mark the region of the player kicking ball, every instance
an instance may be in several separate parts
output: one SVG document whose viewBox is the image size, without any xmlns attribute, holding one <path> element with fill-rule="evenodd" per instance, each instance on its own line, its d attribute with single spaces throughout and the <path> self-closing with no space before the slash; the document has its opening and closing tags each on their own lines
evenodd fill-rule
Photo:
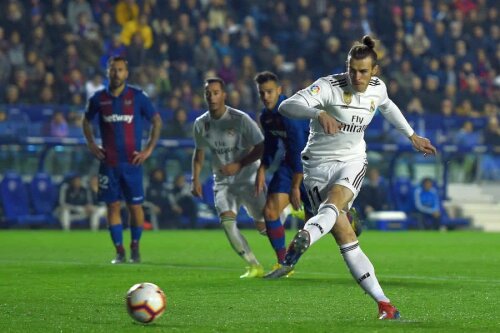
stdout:
<svg viewBox="0 0 500 333">
<path fill-rule="evenodd" d="M 267 190 L 267 197 L 264 209 L 264 215 L 268 237 L 277 257 L 277 261 L 272 270 L 279 268 L 285 259 L 286 248 L 284 223 L 287 214 L 285 210 L 291 206 L 296 210 L 300 209 L 303 203 L 304 211 L 304 218 L 305 222 L 313 215 L 306 190 L 303 184 L 303 170 L 301 158 L 301 153 L 305 146 L 309 135 L 309 119 L 292 119 L 284 116 L 278 112 L 279 105 L 287 98 L 282 93 L 282 87 L 278 77 L 274 72 L 264 71 L 257 74 L 254 79 L 260 99 L 264 107 L 260 116 L 260 123 L 264 133 L 264 151 L 255 182 L 255 188 L 257 196 L 265 192 L 266 184 L 265 173 L 275 159 L 278 154 L 280 143 L 283 147 L 284 153 L 281 158 L 279 166 L 273 174 Z M 349 219 L 358 236 L 361 231 L 361 226 L 353 212 L 348 216 L 344 213 L 341 218 Z M 286 275 L 291 275 L 293 270 Z"/>
<path fill-rule="evenodd" d="M 309 247 L 332 230 L 345 262 L 354 278 L 364 291 L 378 303 L 379 319 L 397 319 L 401 316 L 382 289 L 376 277 L 373 265 L 361 249 L 354 231 L 346 221 L 339 218 L 341 212 L 349 210 L 358 194 L 367 168 L 366 147 L 364 132 L 378 109 L 386 119 L 402 133 L 407 136 L 416 150 L 428 154 L 435 155 L 437 151 L 428 139 L 417 135 L 408 123 L 397 106 L 388 98 L 386 86 L 376 75 L 378 71 L 377 55 L 374 49 L 375 42 L 370 36 L 366 36 L 349 50 L 347 61 L 347 73 L 337 74 L 320 78 L 309 87 L 298 92 L 280 105 L 279 112 L 291 118 L 311 119 L 311 132 L 302 156 L 304 171 L 304 183 L 308 191 L 312 192 L 311 203 L 316 213 L 295 236 L 288 248 L 283 266 L 270 273 L 269 277 L 276 278 L 286 276 L 294 267 Z"/>
</svg>

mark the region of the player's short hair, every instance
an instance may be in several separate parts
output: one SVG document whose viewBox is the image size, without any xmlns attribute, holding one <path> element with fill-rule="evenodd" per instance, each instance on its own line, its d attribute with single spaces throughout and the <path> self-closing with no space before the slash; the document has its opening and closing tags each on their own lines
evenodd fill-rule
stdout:
<svg viewBox="0 0 500 333">
<path fill-rule="evenodd" d="M 352 58 L 357 60 L 366 58 L 371 56 L 373 65 L 374 67 L 377 63 L 377 54 L 374 49 L 375 44 L 375 40 L 371 37 L 369 35 L 365 35 L 362 39 L 361 43 L 357 42 L 351 48 L 348 54 L 348 59 Z"/>
<path fill-rule="evenodd" d="M 128 62 L 126 58 L 122 56 L 112 56 L 108 58 L 107 63 L 107 68 L 110 68 L 111 64 L 115 62 L 120 61 L 124 62 L 125 65 L 128 71 Z"/>
<path fill-rule="evenodd" d="M 204 85 L 205 87 L 209 85 L 210 84 L 215 83 L 219 83 L 221 87 L 222 91 L 225 91 L 225 86 L 226 86 L 225 82 L 222 78 L 216 77 L 210 77 L 206 79 Z"/>
<path fill-rule="evenodd" d="M 254 82 L 259 85 L 265 83 L 269 81 L 273 81 L 277 83 L 278 85 L 280 84 L 278 76 L 274 73 L 270 71 L 263 71 L 261 72 L 256 74 L 256 75 L 254 78 Z"/>
</svg>

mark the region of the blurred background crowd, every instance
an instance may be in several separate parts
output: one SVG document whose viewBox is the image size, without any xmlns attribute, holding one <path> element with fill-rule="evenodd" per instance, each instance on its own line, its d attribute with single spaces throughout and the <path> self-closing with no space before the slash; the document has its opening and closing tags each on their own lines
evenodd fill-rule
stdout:
<svg viewBox="0 0 500 333">
<path fill-rule="evenodd" d="M 69 219 L 78 219 L 81 213 L 96 214 L 91 220 L 99 221 L 101 212 L 89 193 L 97 168 L 97 163 L 82 144 L 81 120 L 87 98 L 106 85 L 106 60 L 113 55 L 125 56 L 129 60 L 130 73 L 129 82 L 143 88 L 152 99 L 164 120 L 162 139 L 185 139 L 189 143 L 161 144 L 146 165 L 147 207 L 153 217 L 157 214 L 159 227 L 187 226 L 214 218 L 207 205 L 193 204 L 188 185 L 192 146 L 191 133 L 193 120 L 205 111 L 203 96 L 203 80 L 209 76 L 218 76 L 226 80 L 228 96 L 227 104 L 247 112 L 256 120 L 261 107 L 253 79 L 258 71 L 270 70 L 278 74 L 287 96 L 309 85 L 318 77 L 345 71 L 346 55 L 353 43 L 368 33 L 376 38 L 382 79 L 386 82 L 390 98 L 399 106 L 418 133 L 432 139 L 435 144 L 459 144 L 456 156 L 448 151 L 442 164 L 421 160 L 418 173 L 413 155 L 401 155 L 407 178 L 399 187 L 412 194 L 414 185 L 425 200 L 444 213 L 438 197 L 419 185 L 422 174 L 432 174 L 440 184 L 447 181 L 500 180 L 500 130 L 498 125 L 500 97 L 500 22 L 496 0 L 227 0 L 6 0 L 0 2 L 0 169 L 4 177 L 36 185 L 39 178 L 44 189 L 52 176 L 57 178 L 56 183 L 67 184 L 67 194 L 48 200 L 46 211 L 51 215 L 55 204 L 59 206 L 64 228 L 69 228 Z M 395 202 L 406 195 L 382 184 L 400 175 L 398 155 L 377 150 L 368 156 L 373 167 L 360 196 L 360 214 L 364 217 L 372 211 L 388 209 L 413 210 Z M 365 133 L 368 143 L 407 143 L 406 139 L 396 135 L 382 117 L 378 115 Z M 429 228 L 435 227 L 436 212 L 422 212 Z M 84 177 L 85 191 L 73 184 L 74 173 Z M 478 154 L 472 149 L 483 144 L 488 147 Z M 209 171 L 206 170 L 208 194 L 211 190 Z M 85 208 L 74 209 L 75 216 L 68 215 L 74 204 Z M 417 206 L 412 195 L 407 195 L 410 206 Z M 44 137 L 38 141 L 22 140 L 27 137 Z M 449 166 L 448 173 L 441 175 L 444 165 Z M 36 202 L 49 198 L 43 193 Z M 75 142 L 58 140 L 75 137 Z M 383 177 L 379 177 L 377 167 L 383 171 Z M 174 225 L 161 225 L 169 220 Z"/>
<path fill-rule="evenodd" d="M 498 134 L 498 107 L 500 99 L 500 26 L 497 3 L 493 0 L 354 0 L 297 0 L 291 1 L 231 0 L 46 0 L 7 0 L 0 3 L 0 122 L 9 119 L 9 107 L 27 104 L 28 122 L 46 122 L 31 129 L 44 135 L 63 136 L 80 136 L 79 123 L 86 99 L 97 89 L 106 84 L 105 65 L 109 55 L 122 55 L 128 58 L 131 71 L 130 82 L 142 87 L 154 100 L 164 119 L 173 121 L 164 128 L 164 137 L 189 137 L 191 129 L 189 125 L 204 109 L 202 89 L 203 79 L 209 75 L 219 75 L 229 84 L 228 104 L 252 114 L 261 109 L 253 81 L 256 72 L 267 69 L 276 72 L 281 77 L 287 96 L 310 84 L 317 77 L 344 71 L 346 54 L 353 42 L 368 34 L 377 37 L 382 77 L 388 85 L 389 95 L 406 114 L 472 117 L 481 120 L 453 122 L 453 137 L 443 138 L 456 142 L 473 140 L 474 144 L 498 142 L 498 135 L 490 135 L 487 128 Z"/>
</svg>

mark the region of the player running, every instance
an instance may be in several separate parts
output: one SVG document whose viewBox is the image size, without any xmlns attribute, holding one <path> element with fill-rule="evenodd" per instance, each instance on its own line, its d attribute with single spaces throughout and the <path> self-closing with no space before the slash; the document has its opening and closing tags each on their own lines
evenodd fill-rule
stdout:
<svg viewBox="0 0 500 333">
<path fill-rule="evenodd" d="M 210 151 L 212 156 L 211 160 L 212 170 L 214 177 L 214 188 L 215 204 L 221 224 L 232 247 L 249 265 L 245 274 L 239 277 L 244 278 L 262 277 L 264 273 L 263 267 L 258 261 L 236 223 L 236 216 L 241 204 L 245 207 L 254 220 L 259 231 L 265 234 L 265 227 L 263 215 L 263 209 L 265 202 L 265 193 L 261 192 L 257 197 L 254 192 L 254 182 L 264 148 L 263 142 L 264 138 L 257 124 L 245 113 L 225 105 L 226 96 L 224 80 L 218 78 L 210 78 L 205 81 L 205 97 L 209 110 L 196 119 L 193 130 L 194 134 L 195 148 L 192 161 L 192 194 L 197 197 L 202 197 L 200 174 L 204 161 L 206 148 Z"/>
<path fill-rule="evenodd" d="M 428 154 L 436 155 L 436 149 L 427 138 L 419 137 L 408 123 L 397 106 L 388 98 L 385 84 L 375 76 L 378 71 L 377 55 L 374 49 L 375 42 L 370 36 L 366 36 L 349 50 L 347 61 L 347 73 L 338 74 L 320 78 L 309 87 L 298 92 L 280 105 L 279 112 L 290 117 L 302 119 L 311 119 L 311 132 L 306 147 L 302 153 L 304 169 L 304 183 L 308 191 L 312 192 L 311 203 L 317 214 L 306 223 L 303 229 L 298 231 L 288 248 L 283 266 L 272 272 L 271 277 L 286 276 L 294 267 L 303 253 L 313 244 L 332 229 L 341 253 L 353 277 L 368 294 L 378 303 L 379 319 L 399 319 L 399 313 L 384 293 L 376 277 L 373 265 L 361 249 L 356 236 L 351 227 L 339 217 L 340 212 L 348 210 L 357 196 L 365 174 L 367 165 L 364 131 L 374 116 L 375 110 L 379 109 L 386 119 L 402 133 L 407 136 L 416 150 Z"/>
</svg>

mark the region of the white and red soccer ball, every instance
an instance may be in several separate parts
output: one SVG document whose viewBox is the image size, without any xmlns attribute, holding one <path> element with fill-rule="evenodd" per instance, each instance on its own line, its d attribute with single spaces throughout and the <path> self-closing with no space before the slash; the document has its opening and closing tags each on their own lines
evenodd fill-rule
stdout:
<svg viewBox="0 0 500 333">
<path fill-rule="evenodd" d="M 126 306 L 128 312 L 132 318 L 142 323 L 150 323 L 162 315 L 166 308 L 166 297 L 163 291 L 156 285 L 152 283 L 144 282 L 133 285 L 128 291 L 126 297 Z"/>
</svg>

